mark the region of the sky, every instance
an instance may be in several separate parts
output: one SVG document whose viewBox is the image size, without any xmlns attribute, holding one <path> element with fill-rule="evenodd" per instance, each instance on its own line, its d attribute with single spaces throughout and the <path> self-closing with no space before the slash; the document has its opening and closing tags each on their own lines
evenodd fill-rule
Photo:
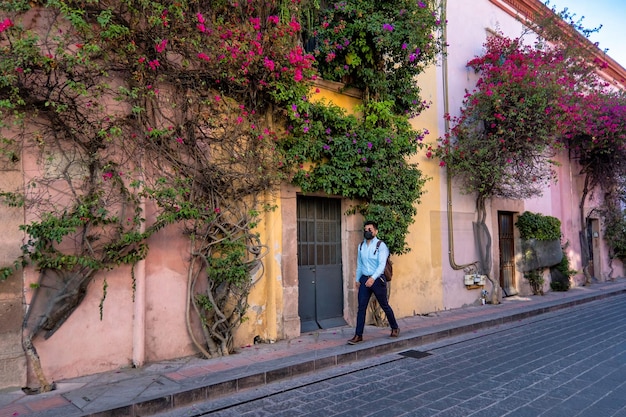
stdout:
<svg viewBox="0 0 626 417">
<path fill-rule="evenodd" d="M 593 28 L 603 25 L 598 33 L 593 34 L 588 38 L 593 42 L 598 42 L 601 50 L 608 49 L 608 55 L 620 64 L 621 66 L 626 68 L 626 0 L 550 0 L 548 6 L 549 8 L 555 7 L 557 12 L 562 10 L 567 7 L 569 12 L 575 14 L 574 20 L 577 21 L 580 17 L 584 17 L 582 23 L 585 28 Z"/>
</svg>

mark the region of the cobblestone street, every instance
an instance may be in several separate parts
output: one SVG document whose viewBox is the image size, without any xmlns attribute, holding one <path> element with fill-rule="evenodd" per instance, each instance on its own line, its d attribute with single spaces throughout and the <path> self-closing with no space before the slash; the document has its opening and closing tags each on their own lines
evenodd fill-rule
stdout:
<svg viewBox="0 0 626 417">
<path fill-rule="evenodd" d="M 271 385 L 161 416 L 352 416 L 474 416 L 617 417 L 626 415 L 626 294 L 610 298 L 454 338 L 447 339 L 398 354 L 392 354 L 361 362 L 341 371 L 335 369 Z"/>
</svg>

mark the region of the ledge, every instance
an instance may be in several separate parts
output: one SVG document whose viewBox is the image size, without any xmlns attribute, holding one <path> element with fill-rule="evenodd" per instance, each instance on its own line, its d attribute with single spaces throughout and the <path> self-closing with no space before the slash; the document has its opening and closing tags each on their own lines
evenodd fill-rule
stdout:
<svg viewBox="0 0 626 417">
<path fill-rule="evenodd" d="M 363 92 L 357 88 L 351 87 L 347 87 L 344 83 L 319 79 L 313 81 L 313 85 L 337 93 L 352 97 L 359 99 L 363 99 Z"/>
</svg>

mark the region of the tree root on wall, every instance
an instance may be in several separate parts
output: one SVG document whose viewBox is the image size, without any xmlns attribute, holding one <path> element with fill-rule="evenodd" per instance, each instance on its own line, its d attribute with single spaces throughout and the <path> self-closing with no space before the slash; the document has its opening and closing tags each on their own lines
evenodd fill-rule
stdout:
<svg viewBox="0 0 626 417">
<path fill-rule="evenodd" d="M 25 387 L 21 389 L 28 395 L 38 394 L 53 391 L 57 386 L 53 383 L 49 383 L 45 376 L 41 365 L 41 361 L 33 344 L 30 336 L 23 341 L 23 347 L 31 364 L 39 383 L 39 388 Z"/>
</svg>

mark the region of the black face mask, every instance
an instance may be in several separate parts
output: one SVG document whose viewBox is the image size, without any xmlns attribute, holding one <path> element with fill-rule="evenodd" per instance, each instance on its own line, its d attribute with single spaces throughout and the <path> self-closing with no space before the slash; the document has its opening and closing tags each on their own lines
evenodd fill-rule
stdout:
<svg viewBox="0 0 626 417">
<path fill-rule="evenodd" d="M 369 231 L 364 231 L 363 235 L 366 240 L 370 240 L 373 239 L 374 236 L 372 232 L 368 230 Z"/>
</svg>

